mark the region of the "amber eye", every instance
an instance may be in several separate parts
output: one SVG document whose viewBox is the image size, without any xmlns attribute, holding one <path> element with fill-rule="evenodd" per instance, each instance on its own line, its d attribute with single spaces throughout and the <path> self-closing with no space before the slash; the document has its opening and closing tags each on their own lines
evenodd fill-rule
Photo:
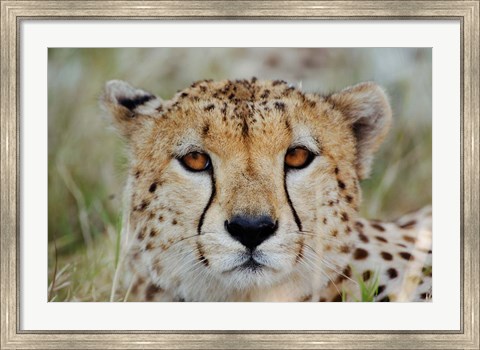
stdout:
<svg viewBox="0 0 480 350">
<path fill-rule="evenodd" d="M 182 163 L 188 170 L 197 172 L 198 171 L 202 171 L 206 170 L 210 168 L 210 159 L 208 155 L 204 153 L 196 152 L 191 152 L 184 156 L 180 159 Z"/>
<path fill-rule="evenodd" d="M 297 147 L 288 150 L 285 156 L 285 166 L 289 168 L 297 169 L 301 169 L 309 165 L 314 158 L 314 154 L 308 150 L 302 147 Z"/>
</svg>

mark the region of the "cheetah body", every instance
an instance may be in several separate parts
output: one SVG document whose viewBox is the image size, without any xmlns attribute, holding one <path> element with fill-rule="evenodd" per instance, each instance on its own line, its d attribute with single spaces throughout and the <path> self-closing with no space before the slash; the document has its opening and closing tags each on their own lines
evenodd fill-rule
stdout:
<svg viewBox="0 0 480 350">
<path fill-rule="evenodd" d="M 125 194 L 122 270 L 117 273 L 123 277 L 127 300 L 166 301 L 321 301 L 362 300 L 361 284 L 375 283 L 378 287 L 374 299 L 380 301 L 417 301 L 431 299 L 431 211 L 428 207 L 388 223 L 362 219 L 357 212 L 361 199 L 360 181 L 368 176 L 373 154 L 384 138 L 390 126 L 391 111 L 384 91 L 373 83 L 364 83 L 327 96 L 306 93 L 282 81 L 260 81 L 253 79 L 232 81 L 200 81 L 177 93 L 169 102 L 118 80 L 107 83 L 103 101 L 114 125 L 129 145 L 130 165 Z M 276 224 L 275 233 L 250 250 L 228 231 L 229 220 L 238 215 L 272 217 Z M 295 148 L 307 149 L 313 158 L 305 168 L 291 169 L 285 165 L 286 153 Z M 191 171 L 181 161 L 188 154 L 206 154 L 211 167 L 204 171 Z"/>
</svg>

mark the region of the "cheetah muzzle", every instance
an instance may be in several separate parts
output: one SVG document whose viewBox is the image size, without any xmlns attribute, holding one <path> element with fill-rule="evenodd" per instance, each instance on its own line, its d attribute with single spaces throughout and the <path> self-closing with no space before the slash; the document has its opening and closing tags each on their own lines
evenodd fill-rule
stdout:
<svg viewBox="0 0 480 350">
<path fill-rule="evenodd" d="M 254 78 L 250 80 L 196 82 L 167 101 L 121 81 L 108 81 L 101 102 L 109 113 L 111 122 L 128 145 L 129 171 L 125 191 L 125 206 L 123 228 L 123 255 L 120 274 L 128 300 L 163 301 L 340 301 L 345 290 L 348 300 L 360 300 L 359 278 L 366 282 L 378 279 L 377 301 L 427 300 L 431 295 L 431 210 L 426 208 L 389 223 L 369 221 L 359 217 L 358 210 L 361 200 L 360 181 L 368 176 L 373 156 L 389 130 L 392 114 L 386 93 L 374 83 L 362 83 L 327 96 L 303 92 L 283 81 L 259 81 Z"/>
</svg>

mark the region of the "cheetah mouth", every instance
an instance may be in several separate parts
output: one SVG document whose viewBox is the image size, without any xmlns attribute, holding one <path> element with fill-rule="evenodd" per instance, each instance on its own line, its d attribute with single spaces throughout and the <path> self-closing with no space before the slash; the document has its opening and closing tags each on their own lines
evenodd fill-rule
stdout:
<svg viewBox="0 0 480 350">
<path fill-rule="evenodd" d="M 267 268 L 267 266 L 257 261 L 252 257 L 251 256 L 248 260 L 234 267 L 222 272 L 222 273 L 227 274 L 225 273 L 240 272 L 255 273 L 260 272 L 263 270 Z"/>
<path fill-rule="evenodd" d="M 266 266 L 262 264 L 257 261 L 252 257 L 249 257 L 251 258 L 236 268 L 237 269 L 250 271 L 254 272 L 258 270 L 260 270 Z"/>
<path fill-rule="evenodd" d="M 224 271 L 222 273 L 242 272 L 253 273 L 257 273 L 262 272 L 266 270 L 270 270 L 275 271 L 275 269 L 267 265 L 263 258 L 263 254 L 259 252 L 252 253 L 245 253 L 243 256 L 244 260 L 240 263 L 235 266 Z"/>
</svg>

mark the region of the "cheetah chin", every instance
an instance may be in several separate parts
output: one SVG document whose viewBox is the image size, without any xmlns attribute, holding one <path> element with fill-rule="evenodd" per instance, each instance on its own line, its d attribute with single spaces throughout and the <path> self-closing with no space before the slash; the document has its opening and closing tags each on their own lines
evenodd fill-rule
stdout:
<svg viewBox="0 0 480 350">
<path fill-rule="evenodd" d="M 368 176 L 374 154 L 389 130 L 393 114 L 384 90 L 373 83 L 362 83 L 329 95 L 302 92 L 299 88 L 280 80 L 262 81 L 253 78 L 249 80 L 200 81 L 179 92 L 170 100 L 163 100 L 153 94 L 116 80 L 107 83 L 101 102 L 110 117 L 110 122 L 125 141 L 129 155 L 129 171 L 125 189 L 122 258 L 118 274 L 122 282 L 117 294 L 128 300 L 147 301 L 322 301 L 361 300 L 361 285 L 374 285 L 376 301 L 422 301 L 431 299 L 431 211 L 429 207 L 409 214 L 393 222 L 370 221 L 359 217 L 358 210 L 361 200 L 360 181 Z"/>
</svg>

